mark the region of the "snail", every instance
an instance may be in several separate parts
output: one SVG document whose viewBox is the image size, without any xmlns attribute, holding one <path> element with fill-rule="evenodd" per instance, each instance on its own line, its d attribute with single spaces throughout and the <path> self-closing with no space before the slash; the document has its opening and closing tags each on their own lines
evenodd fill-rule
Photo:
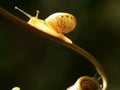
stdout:
<svg viewBox="0 0 120 90">
<path fill-rule="evenodd" d="M 44 32 L 45 33 L 46 33 L 62 40 L 70 44 L 72 44 L 72 41 L 63 34 L 65 34 L 71 32 L 76 27 L 77 23 L 77 21 L 75 17 L 71 14 L 63 12 L 58 12 L 53 14 L 49 16 L 45 20 L 39 19 L 38 18 L 39 12 L 37 9 L 35 17 L 32 16 L 20 9 L 21 8 L 16 7 L 14 8 L 20 11 L 30 18 L 29 22 L 28 20 L 28 24 L 29 24 L 38 29 Z"/>
<path fill-rule="evenodd" d="M 102 88 L 97 80 L 93 77 L 85 76 L 83 76 L 79 78 L 78 79 L 75 83 L 75 84 L 66 89 L 69 90 L 102 90 Z"/>
</svg>

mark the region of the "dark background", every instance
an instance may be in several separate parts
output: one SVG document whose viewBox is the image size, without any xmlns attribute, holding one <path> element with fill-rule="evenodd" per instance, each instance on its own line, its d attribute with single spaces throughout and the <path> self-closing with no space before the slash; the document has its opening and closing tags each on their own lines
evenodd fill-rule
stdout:
<svg viewBox="0 0 120 90">
<path fill-rule="evenodd" d="M 21 90 L 64 90 L 71 85 L 81 76 L 86 75 L 93 76 L 97 73 L 91 63 L 81 56 L 65 47 L 58 44 L 40 35 L 20 27 L 0 16 L 0 90 L 10 90 L 14 87 L 17 86 L 21 87 Z M 63 12 L 67 12 L 73 14 L 77 19 L 78 24 L 75 30 L 69 34 L 66 35 L 73 40 L 76 44 L 82 47 L 89 52 L 98 59 L 98 60 L 102 65 L 107 75 L 109 82 L 109 90 L 120 90 L 120 50 L 120 0 L 62 0 L 33 0 L 35 1 L 27 0 L 0 0 L 1 6 L 8 11 L 18 17 L 26 21 L 30 20 L 26 16 L 14 9 L 14 6 L 17 6 L 32 15 L 35 15 L 36 10 L 40 10 L 40 14 L 39 18 L 44 19 L 48 16 L 53 13 L 62 11 Z"/>
</svg>

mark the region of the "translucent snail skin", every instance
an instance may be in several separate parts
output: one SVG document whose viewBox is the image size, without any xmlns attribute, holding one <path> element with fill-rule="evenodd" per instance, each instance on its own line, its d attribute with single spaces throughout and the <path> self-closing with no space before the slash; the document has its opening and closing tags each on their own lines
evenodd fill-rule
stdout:
<svg viewBox="0 0 120 90">
<path fill-rule="evenodd" d="M 51 15 L 47 18 L 44 20 L 38 18 L 39 13 L 38 9 L 36 12 L 36 16 L 34 17 L 25 12 L 19 8 L 17 7 L 14 8 L 20 11 L 30 18 L 29 22 L 28 20 L 28 24 L 29 24 L 38 29 L 42 31 L 43 31 L 43 32 L 58 38 L 70 44 L 72 44 L 72 42 L 69 38 L 64 35 L 65 34 L 70 32 L 73 31 L 77 24 L 77 20 L 76 19 L 72 14 L 61 12 L 55 13 Z"/>
</svg>

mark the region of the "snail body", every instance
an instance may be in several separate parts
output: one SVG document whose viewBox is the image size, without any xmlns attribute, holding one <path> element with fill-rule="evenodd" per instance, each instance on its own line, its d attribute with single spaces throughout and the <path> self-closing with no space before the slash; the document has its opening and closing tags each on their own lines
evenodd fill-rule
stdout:
<svg viewBox="0 0 120 90">
<path fill-rule="evenodd" d="M 17 7 L 14 8 L 20 11 L 30 18 L 29 22 L 28 20 L 28 24 L 29 24 L 41 31 L 55 37 L 60 39 L 66 42 L 67 43 L 72 44 L 72 42 L 69 38 L 64 35 L 66 33 L 68 33 L 72 31 L 76 27 L 77 21 L 76 23 L 76 19 L 72 14 L 61 12 L 55 13 L 49 16 L 44 20 L 38 18 L 39 12 L 38 10 L 35 17 L 34 17 L 25 12 Z"/>
</svg>

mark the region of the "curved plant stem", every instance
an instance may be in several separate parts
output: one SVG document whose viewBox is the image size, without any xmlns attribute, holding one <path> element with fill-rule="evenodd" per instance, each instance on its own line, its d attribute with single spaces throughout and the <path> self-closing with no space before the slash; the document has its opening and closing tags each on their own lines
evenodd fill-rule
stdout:
<svg viewBox="0 0 120 90">
<path fill-rule="evenodd" d="M 92 63 L 98 72 L 100 74 L 103 81 L 103 90 L 106 90 L 107 88 L 107 79 L 103 69 L 102 68 L 102 67 L 98 61 L 89 53 L 87 51 L 80 47 L 75 44 L 73 44 L 65 46 L 68 47 L 71 49 L 84 57 Z"/>
<path fill-rule="evenodd" d="M 81 55 L 91 62 L 101 76 L 103 81 L 103 89 L 101 90 L 106 90 L 107 88 L 107 81 L 106 76 L 103 69 L 102 68 L 98 61 L 89 53 L 85 50 L 73 43 L 71 44 L 67 43 L 60 39 L 52 36 L 41 31 L 33 27 L 22 20 L 13 15 L 2 8 L 0 6 L 0 15 L 8 20 L 13 22 L 18 25 L 28 30 L 31 30 L 38 33 L 38 34 L 42 34 L 40 35 L 47 37 L 49 39 L 54 41 L 67 47 L 68 48 L 69 48 L 74 51 Z"/>
</svg>

